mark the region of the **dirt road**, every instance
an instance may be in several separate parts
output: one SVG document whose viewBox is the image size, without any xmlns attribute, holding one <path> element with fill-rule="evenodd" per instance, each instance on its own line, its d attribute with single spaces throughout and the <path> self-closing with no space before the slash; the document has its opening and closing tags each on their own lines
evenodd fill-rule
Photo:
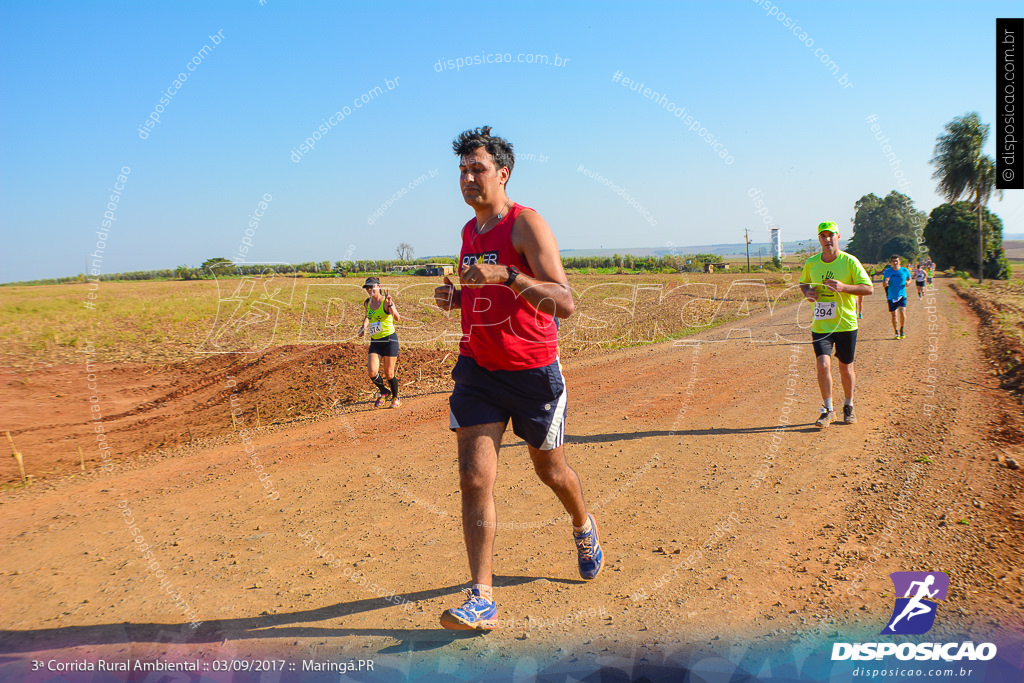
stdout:
<svg viewBox="0 0 1024 683">
<path fill-rule="evenodd" d="M 820 403 L 809 344 L 764 343 L 796 318 L 794 306 L 749 319 L 752 342 L 726 326 L 674 343 L 584 355 L 565 362 L 569 389 L 568 454 L 599 522 L 607 565 L 597 581 L 579 581 L 568 521 L 554 496 L 535 478 L 524 444 L 508 432 L 497 484 L 496 597 L 504 627 L 482 638 L 444 632 L 437 623 L 441 611 L 456 604 L 468 573 L 462 541 L 454 437 L 448 430 L 444 383 L 410 392 L 402 410 L 373 410 L 364 402 L 319 418 L 254 430 L 251 441 L 271 485 L 262 484 L 237 435 L 209 437 L 187 447 L 134 458 L 123 466 L 2 493 L 0 590 L 4 596 L 1 677 L 16 675 L 33 658 L 257 657 L 364 658 L 407 675 L 413 666 L 464 678 L 476 667 L 495 664 L 528 671 L 554 666 L 583 670 L 597 661 L 659 661 L 676 653 L 723 652 L 757 642 L 804 652 L 843 636 L 876 638 L 893 608 L 890 571 L 944 571 L 950 576 L 950 595 L 932 632 L 935 638 L 960 634 L 1017 645 L 1024 641 L 1024 528 L 1020 473 L 1004 466 L 1006 457 L 1024 461 L 1016 410 L 980 357 L 972 313 L 938 280 L 930 339 L 924 301 L 911 300 L 907 340 L 893 341 L 882 296 L 868 297 L 857 349 L 857 424 L 813 428 Z"/>
</svg>

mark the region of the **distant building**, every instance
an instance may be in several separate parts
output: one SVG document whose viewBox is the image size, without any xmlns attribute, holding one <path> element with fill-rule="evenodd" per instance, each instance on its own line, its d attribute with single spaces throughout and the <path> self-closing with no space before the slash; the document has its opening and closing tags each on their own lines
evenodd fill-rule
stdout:
<svg viewBox="0 0 1024 683">
<path fill-rule="evenodd" d="M 721 270 L 730 268 L 730 264 L 722 262 L 716 261 L 704 261 L 704 273 L 713 273 L 716 269 Z"/>
<path fill-rule="evenodd" d="M 454 267 L 452 264 L 436 263 L 429 263 L 424 265 L 427 276 L 438 276 L 451 275 L 454 271 Z"/>
</svg>

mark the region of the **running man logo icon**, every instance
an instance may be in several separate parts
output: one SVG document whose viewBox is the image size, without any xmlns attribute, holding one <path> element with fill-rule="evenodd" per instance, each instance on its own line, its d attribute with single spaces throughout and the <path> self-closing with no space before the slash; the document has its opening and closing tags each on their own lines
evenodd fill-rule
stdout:
<svg viewBox="0 0 1024 683">
<path fill-rule="evenodd" d="M 933 626 L 937 609 L 937 601 L 946 599 L 949 585 L 949 576 L 942 572 L 895 572 L 890 575 L 897 596 L 903 595 L 896 598 L 892 616 L 881 634 L 886 635 L 898 634 L 907 635 L 915 635 L 927 633 Z"/>
</svg>

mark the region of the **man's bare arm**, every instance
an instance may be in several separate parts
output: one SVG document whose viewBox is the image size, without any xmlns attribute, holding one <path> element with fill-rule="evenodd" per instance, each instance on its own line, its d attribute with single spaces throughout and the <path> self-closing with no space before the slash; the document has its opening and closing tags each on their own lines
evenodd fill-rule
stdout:
<svg viewBox="0 0 1024 683">
<path fill-rule="evenodd" d="M 816 301 L 819 297 L 818 293 L 812 284 L 804 283 L 800 283 L 799 286 L 806 299 L 813 301 Z"/>
<path fill-rule="evenodd" d="M 532 306 L 540 311 L 562 318 L 567 318 L 574 312 L 575 304 L 562 263 L 556 239 L 546 221 L 534 211 L 523 211 L 517 219 L 512 231 L 513 246 L 524 256 L 535 276 L 531 278 L 520 273 L 511 287 Z"/>
<path fill-rule="evenodd" d="M 869 284 L 846 284 L 834 279 L 827 279 L 822 283 L 827 287 L 837 292 L 851 295 L 862 296 L 872 295 L 874 291 L 873 285 Z"/>
</svg>

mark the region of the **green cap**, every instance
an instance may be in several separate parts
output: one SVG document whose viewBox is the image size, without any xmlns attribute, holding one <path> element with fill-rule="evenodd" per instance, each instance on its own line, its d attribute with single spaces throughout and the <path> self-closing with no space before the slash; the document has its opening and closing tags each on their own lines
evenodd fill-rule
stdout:
<svg viewBox="0 0 1024 683">
<path fill-rule="evenodd" d="M 818 234 L 828 231 L 838 235 L 838 227 L 836 223 L 832 221 L 827 221 L 819 224 L 817 230 Z"/>
</svg>

